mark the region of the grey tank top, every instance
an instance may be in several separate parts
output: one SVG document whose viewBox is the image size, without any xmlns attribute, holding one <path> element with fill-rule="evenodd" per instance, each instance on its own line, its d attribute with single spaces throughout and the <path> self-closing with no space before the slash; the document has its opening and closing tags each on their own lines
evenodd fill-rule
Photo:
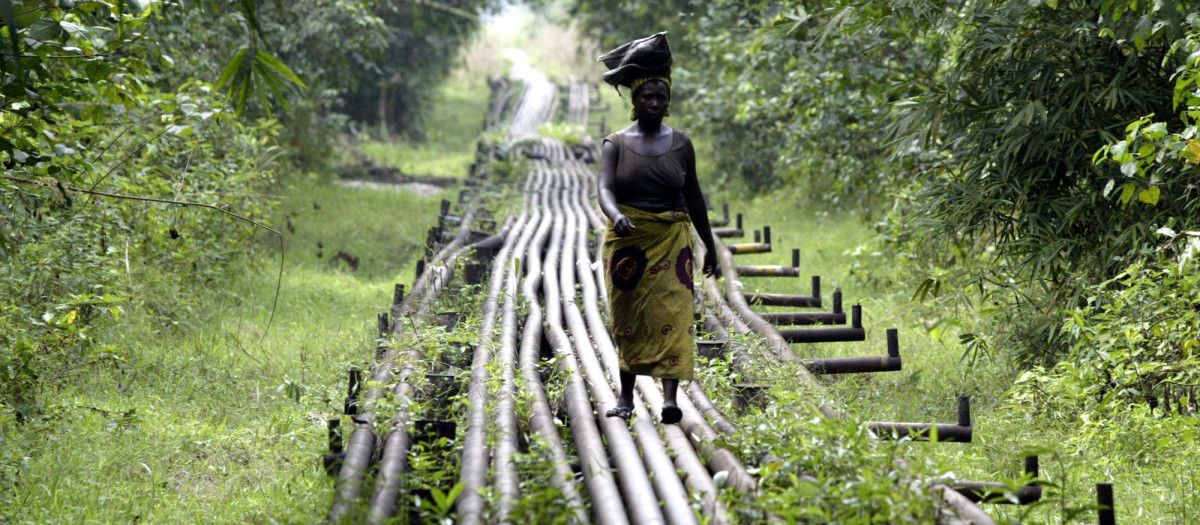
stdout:
<svg viewBox="0 0 1200 525">
<path fill-rule="evenodd" d="M 654 213 L 669 211 L 687 211 L 683 190 L 686 172 L 686 159 L 685 152 L 686 136 L 678 130 L 672 130 L 672 143 L 667 152 L 660 155 L 642 155 L 635 152 L 626 145 L 618 134 L 611 134 L 603 140 L 613 143 L 618 149 L 618 159 L 615 171 L 615 197 L 618 204 L 623 204 Z"/>
</svg>

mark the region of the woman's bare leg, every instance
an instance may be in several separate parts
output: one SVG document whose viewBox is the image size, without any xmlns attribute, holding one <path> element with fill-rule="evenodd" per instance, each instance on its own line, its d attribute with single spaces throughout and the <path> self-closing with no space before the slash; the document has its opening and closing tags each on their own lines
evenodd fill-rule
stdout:
<svg viewBox="0 0 1200 525">
<path fill-rule="evenodd" d="M 632 415 L 633 401 L 633 392 L 636 375 L 624 371 L 620 371 L 619 376 L 621 383 L 621 390 L 617 405 L 606 412 L 606 417 L 619 417 L 628 421 Z"/>
<path fill-rule="evenodd" d="M 677 404 L 676 400 L 679 380 L 663 378 L 662 380 L 664 393 L 664 402 L 661 417 L 663 424 L 669 424 L 678 423 L 681 419 L 682 413 Z"/>
<path fill-rule="evenodd" d="M 637 375 L 620 370 L 619 375 L 621 383 L 621 390 L 618 402 L 618 406 L 625 407 L 632 409 L 633 405 L 633 392 Z"/>
<path fill-rule="evenodd" d="M 665 403 L 672 406 L 677 406 L 676 402 L 677 396 L 676 398 L 679 380 L 675 379 L 668 379 L 664 378 L 662 381 L 664 393 Z"/>
</svg>

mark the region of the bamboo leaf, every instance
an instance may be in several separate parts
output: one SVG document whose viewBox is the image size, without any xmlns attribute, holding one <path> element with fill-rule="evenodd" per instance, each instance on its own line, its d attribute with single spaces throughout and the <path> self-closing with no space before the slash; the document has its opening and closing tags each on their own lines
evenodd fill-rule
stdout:
<svg viewBox="0 0 1200 525">
<path fill-rule="evenodd" d="M 276 58 L 261 50 L 258 50 L 255 59 L 264 65 L 277 72 L 285 78 L 302 88 L 307 89 L 306 85 L 302 81 L 292 70 Z"/>
<path fill-rule="evenodd" d="M 222 89 L 235 73 L 240 69 L 241 63 L 244 59 L 249 48 L 245 47 L 237 52 L 223 70 L 214 87 L 215 91 Z"/>
</svg>

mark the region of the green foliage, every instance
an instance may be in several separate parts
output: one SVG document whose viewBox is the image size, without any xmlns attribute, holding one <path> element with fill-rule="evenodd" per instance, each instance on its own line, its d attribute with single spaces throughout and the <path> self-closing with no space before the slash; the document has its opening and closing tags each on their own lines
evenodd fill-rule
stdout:
<svg viewBox="0 0 1200 525">
<path fill-rule="evenodd" d="M 278 208 L 266 220 L 283 226 L 290 218 L 296 232 L 283 228 L 288 249 L 277 311 L 270 331 L 265 333 L 276 283 L 279 256 L 272 236 L 264 235 L 241 247 L 213 269 L 139 256 L 131 244 L 132 293 L 128 292 L 122 239 L 111 265 L 114 283 L 102 289 L 104 297 L 65 299 L 17 320 L 52 313 L 51 326 L 78 310 L 74 324 L 85 331 L 99 360 L 92 363 L 78 346 L 20 348 L 40 356 L 70 350 L 71 360 L 34 369 L 41 385 L 35 400 L 40 410 L 17 425 L 15 410 L 0 406 L 0 522 L 124 522 L 140 514 L 140 522 L 182 521 L 211 523 L 310 522 L 326 514 L 333 485 L 316 460 L 326 449 L 326 416 L 341 412 L 347 369 L 364 366 L 375 348 L 376 313 L 387 308 L 396 282 L 412 282 L 412 268 L 430 224 L 436 220 L 439 199 L 385 189 L 375 190 L 320 184 L 315 177 L 294 177 L 272 186 Z M 358 272 L 328 262 L 334 250 L 347 250 L 362 258 Z M 154 269 L 161 263 L 183 275 L 171 277 Z M 180 240 L 204 236 L 186 227 Z M 326 256 L 317 258 L 316 242 L 326 242 Z M 194 270 L 205 273 L 193 279 L 186 275 Z M 170 217 L 174 208 L 154 211 Z M 11 384 L 0 377 L 0 391 Z"/>
<path fill-rule="evenodd" d="M 750 470 L 756 474 L 762 493 L 752 501 L 744 500 L 730 503 L 744 521 L 762 520 L 768 514 L 778 515 L 789 522 L 804 523 L 893 523 L 899 520 L 932 521 L 935 505 L 932 494 L 919 483 L 910 483 L 917 471 L 897 463 L 899 448 L 896 443 L 879 442 L 858 422 L 821 418 L 815 407 L 798 394 L 778 387 L 772 390 L 766 409 L 740 418 L 737 424 L 754 431 L 745 433 L 740 455 L 745 458 L 765 458 Z"/>
<path fill-rule="evenodd" d="M 456 1 L 452 6 L 442 2 L 378 2 L 370 10 L 384 30 L 379 38 L 379 46 L 374 54 L 349 53 L 348 64 L 358 85 L 344 91 L 337 108 L 355 120 L 379 125 L 384 139 L 392 129 L 410 139 L 421 139 L 427 131 L 422 124 L 425 114 L 421 109 L 429 106 L 438 86 L 450 73 L 460 50 L 478 27 L 478 20 L 473 14 L 487 9 L 496 4 L 491 0 Z M 298 23 L 304 23 L 304 14 L 294 11 Z M 334 47 L 341 58 L 347 58 L 339 47 Z M 341 28 L 350 32 L 354 28 Z"/>
<path fill-rule="evenodd" d="M 1083 299 L 1080 286 L 1116 275 L 1152 237 L 1153 227 L 1177 220 L 1179 225 L 1194 224 L 1196 203 L 1183 162 L 1174 162 L 1154 175 L 1139 175 L 1133 154 L 1145 162 L 1182 149 L 1180 145 L 1151 146 L 1179 126 L 1179 121 L 1146 125 L 1145 115 L 1171 115 L 1177 76 L 1187 64 L 1172 50 L 1180 47 L 1186 25 L 1187 3 L 1163 4 L 1063 2 L 1052 5 L 998 2 L 965 9 L 962 41 L 942 81 L 898 106 L 895 130 L 904 147 L 934 161 L 913 164 L 915 181 L 920 184 L 893 219 L 892 235 L 918 241 L 909 245 L 928 268 L 946 268 L 945 281 L 1003 309 L 999 345 L 1015 347 L 1027 360 L 1053 360 L 1066 349 L 1053 319 L 1055 307 L 1074 307 Z M 1117 162 L 1092 162 L 1096 151 L 1111 156 Z"/>
<path fill-rule="evenodd" d="M 1161 233 L 1168 238 L 1155 257 L 1135 263 L 1113 279 L 1087 289 L 1089 300 L 1087 307 L 1069 310 L 1062 329 L 1072 346 L 1067 359 L 1049 371 L 1040 369 L 1026 373 L 1018 384 L 1052 381 L 1062 383 L 1051 390 L 1074 390 L 1073 401 L 1037 397 L 1038 389 L 1023 387 L 1022 391 L 1040 406 L 1059 412 L 1065 404 L 1071 412 L 1110 416 L 1118 414 L 1133 404 L 1146 404 L 1150 409 L 1171 407 L 1180 412 L 1195 411 L 1195 387 L 1200 384 L 1200 275 L 1197 257 L 1200 253 L 1200 232 L 1175 233 L 1164 229 Z"/>
<path fill-rule="evenodd" d="M 682 64 L 684 93 L 694 93 L 682 114 L 698 125 L 695 134 L 711 138 L 716 149 L 720 183 L 739 182 L 755 193 L 789 187 L 811 201 L 823 200 L 866 210 L 878 205 L 895 174 L 884 161 L 888 144 L 882 137 L 890 102 L 906 91 L 896 87 L 906 82 L 918 83 L 937 71 L 939 48 L 925 41 L 897 14 L 886 24 L 867 25 L 863 19 L 871 9 L 846 3 L 709 2 L 705 16 L 697 18 L 693 34 L 698 51 L 692 62 Z M 898 13 L 915 8 L 909 4 L 895 6 Z"/>
<path fill-rule="evenodd" d="M 96 329 L 119 320 L 118 304 L 151 309 L 168 328 L 177 322 L 176 301 L 140 296 L 142 286 L 164 284 L 181 288 L 203 286 L 221 276 L 223 263 L 254 238 L 254 227 L 208 208 L 169 205 L 173 200 L 227 209 L 253 221 L 268 212 L 269 203 L 260 190 L 274 179 L 278 123 L 267 119 L 251 122 L 236 120 L 206 82 L 167 83 L 155 68 L 171 60 L 152 32 L 164 5 L 123 2 L 111 6 L 93 2 L 38 8 L 32 2 L 10 1 L 4 7 L 17 15 L 3 30 L 19 37 L 19 59 L 0 63 L 0 158 L 5 170 L 0 182 L 0 255 L 7 269 L 0 277 L 0 302 L 8 306 L 0 313 L 0 366 L 6 379 L 0 400 L 23 420 L 36 416 L 45 407 L 41 394 L 61 387 L 74 369 L 124 365 L 123 354 L 93 335 Z"/>
<path fill-rule="evenodd" d="M 674 35 L 684 35 L 688 29 L 686 24 L 689 17 L 696 13 L 704 3 L 690 0 L 674 0 L 654 2 L 619 0 L 568 0 L 564 12 L 583 28 L 588 36 L 596 39 L 605 50 L 613 48 L 631 40 L 651 35 L 663 31 L 669 31 L 674 53 L 679 53 L 677 42 L 681 43 Z M 553 3 L 546 0 L 536 0 L 535 4 Z"/>
</svg>

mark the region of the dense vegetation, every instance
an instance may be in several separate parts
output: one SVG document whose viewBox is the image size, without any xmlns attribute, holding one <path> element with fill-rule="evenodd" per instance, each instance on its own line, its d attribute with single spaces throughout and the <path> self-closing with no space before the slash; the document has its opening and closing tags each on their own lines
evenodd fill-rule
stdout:
<svg viewBox="0 0 1200 525">
<path fill-rule="evenodd" d="M 904 280 L 920 283 L 915 298 L 971 312 L 945 322 L 971 325 L 961 336 L 969 358 L 999 353 L 1024 365 L 1055 363 L 1081 342 L 1078 330 L 1062 330 L 1065 317 L 1109 308 L 1117 277 L 1139 269 L 1187 274 L 1191 254 L 1174 232 L 1196 230 L 1200 221 L 1200 193 L 1196 117 L 1200 115 L 1200 19 L 1191 2 L 834 2 L 654 2 L 580 2 L 572 10 L 611 43 L 653 27 L 674 29 L 681 115 L 696 135 L 712 139 L 720 180 L 752 192 L 783 191 L 805 196 L 806 202 L 859 210 L 876 219 L 887 250 L 910 261 Z M 1162 386 L 1147 383 L 1140 396 L 1163 398 Z M 1163 318 L 1141 318 L 1147 330 L 1162 330 Z M 1185 368 L 1184 353 L 1165 361 Z M 968 321 L 983 313 L 987 326 Z M 1175 252 L 1185 254 L 1183 265 L 1175 265 Z M 617 8 L 627 17 L 605 17 Z M 1162 295 L 1174 288 L 1152 285 Z"/>
<path fill-rule="evenodd" d="M 264 225 L 277 201 L 282 177 L 292 172 L 328 166 L 331 147 L 342 133 L 376 125 L 385 133 L 420 136 L 422 106 L 431 99 L 490 2 L 361 2 L 213 0 L 197 2 L 0 0 L 0 227 L 0 415 L 0 444 L 9 426 L 49 416 L 45 394 L 102 370 L 126 371 L 128 350 L 117 343 L 115 326 L 134 312 L 155 322 L 163 335 L 178 333 L 195 318 L 198 297 L 228 280 L 229 263 L 249 251 L 268 254 L 279 273 L 284 234 Z M 22 452 L 4 445 L 0 463 L 0 484 L 13 484 Z"/>
<path fill-rule="evenodd" d="M 901 289 L 918 302 L 936 340 L 946 340 L 978 371 L 1007 370 L 1004 402 L 1033 412 L 1027 426 L 1079 430 L 1057 451 L 1067 455 L 1120 449 L 1142 464 L 1166 465 L 1157 452 L 1194 465 L 1184 446 L 1194 440 L 1200 367 L 1200 183 L 1200 19 L 1194 2 L 1086 1 L 598 1 L 570 0 L 564 10 L 606 48 L 665 28 L 677 52 L 675 117 L 714 154 L 707 182 L 747 198 L 775 194 L 769 208 L 798 205 L 865 216 L 880 235 L 861 250 L 855 272 L 864 281 Z M 271 216 L 294 173 L 327 167 L 330 145 L 342 132 L 416 138 L 428 131 L 423 113 L 491 1 L 407 2 L 202 0 L 198 2 L 0 0 L 0 407 L 0 492 L 17 485 L 30 460 L 8 441 L 11 428 L 60 418 L 86 401 L 47 405 L 48 395 L 92 376 L 123 385 L 127 375 L 179 381 L 172 368 L 118 342 L 119 327 L 136 314 L 139 337 L 187 337 L 206 293 L 215 293 L 242 254 L 277 256 L 283 233 L 265 228 L 314 211 L 296 208 Z M 832 488 L 819 494 L 798 494 L 786 471 L 764 471 L 772 499 L 801 513 L 828 507 L 822 500 L 858 501 L 892 481 L 838 484 L 862 465 L 887 465 L 888 456 L 847 459 L 858 443 L 826 449 L 798 437 L 805 431 L 817 441 L 854 430 L 835 421 L 802 430 L 801 413 L 745 445 L 748 456 L 787 449 Z M 291 418 L 326 409 L 318 398 L 329 393 L 278 367 L 262 366 L 296 404 L 279 410 Z M 96 423 L 103 430 L 134 428 L 143 417 L 121 408 Z M 200 397 L 228 371 L 205 365 L 194 378 Z M 320 240 L 300 231 L 301 249 L 320 254 Z M 722 378 L 711 372 L 703 379 L 720 392 Z M 339 359 L 325 352 L 319 365 L 334 368 Z M 303 353 L 287 366 L 312 367 Z M 322 192 L 304 177 L 305 196 Z"/>
<path fill-rule="evenodd" d="M 1194 291 L 1200 231 L 1200 19 L 1195 2 L 1077 1 L 889 2 L 797 1 L 633 2 L 577 0 L 571 10 L 607 46 L 659 30 L 669 30 L 675 50 L 679 125 L 712 145 L 715 178 L 727 189 L 749 195 L 780 194 L 806 208 L 849 211 L 864 215 L 881 236 L 858 250 L 862 265 L 854 269 L 863 280 L 909 291 L 933 338 L 952 344 L 979 373 L 994 370 L 1012 386 L 1004 406 L 1023 407 L 1047 427 L 1080 430 L 1057 449 L 1066 454 L 1122 453 L 1114 443 L 1144 443 L 1138 461 L 1157 464 L 1145 454 L 1177 455 L 1170 443 L 1191 438 L 1196 406 L 1200 303 Z M 883 269 L 871 261 L 880 257 L 904 263 Z"/>
</svg>

